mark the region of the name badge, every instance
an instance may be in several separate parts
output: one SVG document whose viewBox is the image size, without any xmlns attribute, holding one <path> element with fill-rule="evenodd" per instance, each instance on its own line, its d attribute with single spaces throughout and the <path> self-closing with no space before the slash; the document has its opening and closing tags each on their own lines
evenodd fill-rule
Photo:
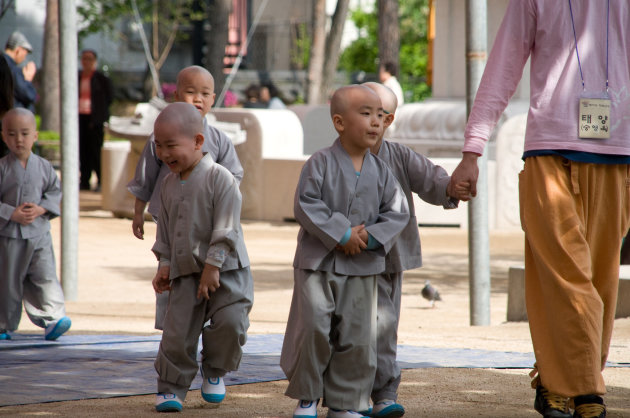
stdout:
<svg viewBox="0 0 630 418">
<path fill-rule="evenodd" d="M 578 128 L 579 138 L 584 139 L 606 139 L 610 138 L 610 120 L 611 100 L 604 98 L 590 98 L 582 97 L 579 101 L 579 111 Z"/>
</svg>

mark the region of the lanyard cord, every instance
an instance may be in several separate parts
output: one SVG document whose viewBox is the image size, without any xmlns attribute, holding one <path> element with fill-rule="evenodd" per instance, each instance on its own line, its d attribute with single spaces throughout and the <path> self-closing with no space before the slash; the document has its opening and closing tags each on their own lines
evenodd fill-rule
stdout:
<svg viewBox="0 0 630 418">
<path fill-rule="evenodd" d="M 610 0 L 607 0 L 607 4 L 606 37 L 606 90 L 608 93 L 609 85 L 609 58 L 608 54 L 609 50 L 609 24 Z M 585 83 L 583 75 L 579 53 L 576 33 L 574 19 L 572 11 L 571 0 L 568 0 L 570 11 L 575 42 L 576 54 L 578 62 L 583 90 L 585 90 Z"/>
</svg>

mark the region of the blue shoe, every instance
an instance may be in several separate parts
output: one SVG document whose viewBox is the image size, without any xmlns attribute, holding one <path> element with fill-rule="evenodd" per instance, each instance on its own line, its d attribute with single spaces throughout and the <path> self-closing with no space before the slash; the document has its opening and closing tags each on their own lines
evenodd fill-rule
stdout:
<svg viewBox="0 0 630 418">
<path fill-rule="evenodd" d="M 157 412 L 180 412 L 182 409 L 182 403 L 180 399 L 174 394 L 166 393 L 158 393 L 156 397 L 155 407 Z"/>
<path fill-rule="evenodd" d="M 405 414 L 405 410 L 403 406 L 399 404 L 392 400 L 383 400 L 375 403 L 374 405 L 371 416 L 377 418 L 396 418 L 401 417 Z"/>
<path fill-rule="evenodd" d="M 293 418 L 317 418 L 317 407 L 319 400 L 314 401 L 304 400 L 300 400 L 297 405 L 295 409 L 293 414 Z"/>
<path fill-rule="evenodd" d="M 51 323 L 46 327 L 45 332 L 45 340 L 52 341 L 57 339 L 67 331 L 71 328 L 71 321 L 69 317 L 65 316 L 60 319 Z"/>
<path fill-rule="evenodd" d="M 222 402 L 225 397 L 226 391 L 224 380 L 221 376 L 217 378 L 205 378 L 202 385 L 201 392 L 203 399 L 208 402 L 213 403 L 218 403 Z"/>
<path fill-rule="evenodd" d="M 359 413 L 365 416 L 371 416 L 373 408 L 371 405 L 365 410 L 363 410 L 359 411 Z"/>
<path fill-rule="evenodd" d="M 9 340 L 11 339 L 11 335 L 5 330 L 0 330 L 0 340 Z"/>
</svg>

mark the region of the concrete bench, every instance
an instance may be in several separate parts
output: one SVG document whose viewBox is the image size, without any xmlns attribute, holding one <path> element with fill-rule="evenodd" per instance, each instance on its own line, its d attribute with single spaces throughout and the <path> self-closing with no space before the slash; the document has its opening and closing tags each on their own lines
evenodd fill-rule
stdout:
<svg viewBox="0 0 630 418">
<path fill-rule="evenodd" d="M 527 321 L 527 315 L 525 301 L 525 271 L 523 266 L 509 267 L 508 280 L 508 295 L 507 322 Z M 630 265 L 620 265 L 619 287 L 615 318 L 619 318 L 630 317 Z"/>
</svg>

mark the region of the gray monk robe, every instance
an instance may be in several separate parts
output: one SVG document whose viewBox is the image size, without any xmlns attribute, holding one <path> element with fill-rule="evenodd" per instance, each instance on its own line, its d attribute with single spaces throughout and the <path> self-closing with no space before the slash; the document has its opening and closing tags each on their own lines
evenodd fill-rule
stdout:
<svg viewBox="0 0 630 418">
<path fill-rule="evenodd" d="M 22 302 L 29 318 L 35 325 L 44 328 L 52 322 L 66 315 L 63 292 L 57 276 L 49 220 L 60 215 L 61 189 L 60 182 L 50 162 L 34 154 L 30 155 L 25 169 L 14 154 L 10 153 L 0 160 L 0 329 L 12 331 L 18 327 L 21 318 Z M 47 213 L 38 217 L 30 225 L 21 225 L 10 220 L 15 208 L 25 202 L 32 202 L 46 209 Z"/>
<path fill-rule="evenodd" d="M 434 164 L 428 159 L 402 144 L 383 140 L 377 156 L 387 163 L 404 191 L 410 210 L 409 222 L 386 257 L 386 272 L 378 277 L 377 350 L 378 355 L 376 376 L 372 393 L 373 402 L 387 399 L 396 401 L 400 378 L 400 369 L 396 361 L 397 343 L 397 334 L 401 305 L 401 291 L 403 271 L 420 267 L 422 263 L 420 240 L 413 199 L 413 192 L 428 203 L 442 206 L 446 209 L 456 208 L 459 200 L 448 198 L 446 191 L 451 178 L 443 168 Z"/>
<path fill-rule="evenodd" d="M 202 372 L 205 377 L 219 377 L 230 371 L 238 369 L 249 323 L 248 317 L 253 301 L 253 284 L 249 266 L 249 261 L 240 224 L 241 196 L 237 182 L 229 171 L 213 161 L 211 155 L 206 154 L 193 170 L 186 182 L 181 182 L 178 174 L 172 173 L 165 177 L 162 187 L 160 213 L 158 217 L 157 239 L 152 249 L 160 261 L 160 266 L 170 265 L 171 288 L 161 344 L 155 363 L 158 374 L 158 391 L 175 394 L 183 400 L 197 372 L 196 353 L 199 335 L 202 334 Z M 220 287 L 212 293 L 209 301 L 196 297 L 199 279 L 205 263 L 220 267 Z"/>
<path fill-rule="evenodd" d="M 331 408 L 356 410 L 367 409 L 376 367 L 376 276 L 385 270 L 385 256 L 408 221 L 409 215 L 406 199 L 397 181 L 385 163 L 370 153 L 365 154 L 360 174 L 356 173 L 350 158 L 338 139 L 331 146 L 317 152 L 306 162 L 301 174 L 295 197 L 295 218 L 301 225 L 294 262 L 295 273 L 293 298 L 281 356 L 281 366 L 290 382 L 286 394 L 295 399 L 314 400 L 324 397 L 324 403 Z M 364 224 L 368 232 L 380 245 L 356 255 L 346 255 L 335 248 L 350 227 Z"/>
</svg>

